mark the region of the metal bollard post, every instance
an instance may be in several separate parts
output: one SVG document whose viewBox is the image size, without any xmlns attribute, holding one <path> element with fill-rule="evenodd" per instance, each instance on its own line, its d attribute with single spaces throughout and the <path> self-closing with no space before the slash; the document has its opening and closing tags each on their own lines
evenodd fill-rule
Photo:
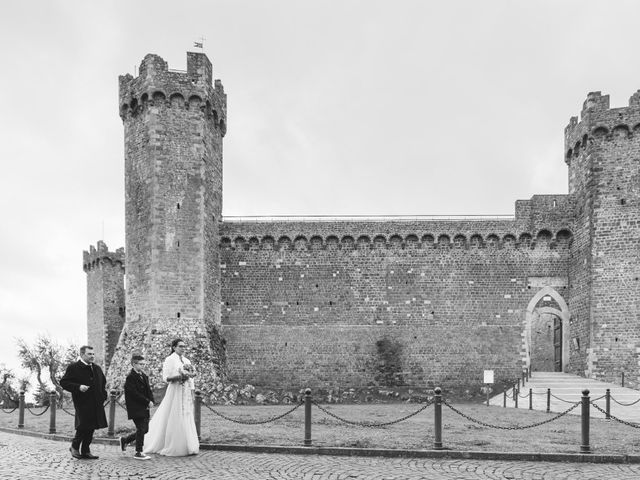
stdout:
<svg viewBox="0 0 640 480">
<path fill-rule="evenodd" d="M 605 412 L 606 410 L 606 419 L 609 420 L 610 418 L 610 389 L 608 388 L 607 387 L 605 395 L 606 403 Z"/>
<path fill-rule="evenodd" d="M 201 435 L 201 413 L 202 397 L 202 393 L 198 390 L 196 390 L 194 396 L 194 417 L 197 434 L 200 441 Z"/>
<path fill-rule="evenodd" d="M 521 372 L 522 380 L 522 385 L 524 388 L 525 384 L 525 372 L 523 371 Z"/>
<path fill-rule="evenodd" d="M 551 391 L 549 387 L 547 390 L 547 405 L 546 412 L 549 413 L 550 413 L 550 407 L 551 395 Z"/>
<path fill-rule="evenodd" d="M 434 438 L 434 449 L 437 450 L 443 449 L 442 438 L 442 392 L 441 388 L 437 387 L 434 391 Z"/>
<path fill-rule="evenodd" d="M 515 388 L 514 386 L 514 394 L 515 408 L 518 408 L 519 389 L 519 385 L 518 388 Z"/>
<path fill-rule="evenodd" d="M 117 390 L 110 390 L 109 414 L 108 425 L 108 429 L 107 433 L 108 437 L 114 437 L 115 431 L 115 420 L 116 404 Z"/>
<path fill-rule="evenodd" d="M 506 408 L 507 398 L 507 393 L 505 389 L 503 392 L 503 408 Z"/>
<path fill-rule="evenodd" d="M 532 410 L 532 388 L 529 388 L 529 410 Z"/>
<path fill-rule="evenodd" d="M 625 375 L 624 370 L 621 374 L 621 386 L 624 387 L 625 385 Z"/>
<path fill-rule="evenodd" d="M 304 446 L 312 446 L 311 427 L 311 408 L 312 406 L 311 389 L 307 388 L 305 391 L 305 427 Z"/>
<path fill-rule="evenodd" d="M 57 394 L 55 390 L 49 393 L 49 399 L 50 418 L 49 433 L 51 434 L 56 434 L 56 406 Z"/>
<path fill-rule="evenodd" d="M 589 441 L 589 412 L 590 406 L 589 389 L 582 390 L 583 395 L 581 401 L 582 401 L 581 420 L 582 442 L 580 449 L 580 453 L 587 454 L 591 452 Z"/>
<path fill-rule="evenodd" d="M 25 406 L 25 392 L 20 390 L 19 395 L 19 411 L 18 428 L 24 428 Z"/>
</svg>

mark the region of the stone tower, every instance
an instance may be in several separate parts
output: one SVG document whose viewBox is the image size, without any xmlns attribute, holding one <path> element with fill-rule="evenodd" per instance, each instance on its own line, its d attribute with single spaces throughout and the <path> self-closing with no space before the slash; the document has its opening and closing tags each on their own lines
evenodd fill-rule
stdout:
<svg viewBox="0 0 640 480">
<path fill-rule="evenodd" d="M 117 344 L 125 319 L 124 268 L 124 249 L 120 248 L 115 252 L 110 252 L 104 242 L 98 240 L 97 247 L 90 246 L 90 251 L 83 251 L 83 268 L 87 275 L 87 320 L 88 344 L 93 346 L 96 354 L 96 362 L 106 368 L 109 364 Z"/>
<path fill-rule="evenodd" d="M 129 360 L 132 352 L 140 352 L 147 357 L 153 381 L 159 382 L 162 362 L 173 338 L 181 337 L 187 345 L 187 353 L 200 367 L 201 388 L 221 372 L 222 352 L 218 330 L 220 323 L 219 226 L 222 207 L 222 141 L 226 128 L 226 96 L 219 80 L 212 84 L 212 65 L 205 54 L 188 52 L 186 71 L 169 70 L 166 62 L 160 56 L 149 54 L 142 60 L 137 79 L 128 74 L 119 77 L 119 108 L 124 127 L 125 161 L 126 268 L 127 273 L 126 320 L 107 378 L 112 386 L 121 385 L 130 366 Z"/>
<path fill-rule="evenodd" d="M 630 98 L 628 107 L 610 109 L 608 95 L 604 96 L 599 92 L 589 93 L 582 110 L 580 121 L 574 116 L 565 130 L 565 156 L 569 169 L 569 192 L 575 203 L 574 237 L 570 267 L 570 298 L 572 346 L 571 363 L 577 373 L 599 379 L 618 382 L 623 371 L 632 385 L 638 387 L 640 336 L 640 90 Z"/>
</svg>

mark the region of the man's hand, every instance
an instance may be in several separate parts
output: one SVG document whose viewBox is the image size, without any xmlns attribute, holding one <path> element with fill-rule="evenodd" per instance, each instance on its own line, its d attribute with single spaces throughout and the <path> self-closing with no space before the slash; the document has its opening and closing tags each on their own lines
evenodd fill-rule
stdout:
<svg viewBox="0 0 640 480">
<path fill-rule="evenodd" d="M 148 408 L 150 408 L 154 406 L 154 402 L 150 401 L 148 405 Z"/>
<path fill-rule="evenodd" d="M 87 391 L 90 387 L 86 385 L 80 385 L 79 390 L 83 393 Z"/>
</svg>

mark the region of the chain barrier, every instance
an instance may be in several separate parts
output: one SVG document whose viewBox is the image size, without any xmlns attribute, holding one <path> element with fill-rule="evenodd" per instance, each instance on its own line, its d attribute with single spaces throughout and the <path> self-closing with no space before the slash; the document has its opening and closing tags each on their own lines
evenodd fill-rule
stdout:
<svg viewBox="0 0 640 480">
<path fill-rule="evenodd" d="M 241 420 L 235 419 L 228 417 L 212 408 L 212 407 L 204 403 L 201 404 L 209 409 L 213 413 L 218 416 L 226 420 L 230 421 L 234 423 L 250 425 L 266 424 L 280 419 L 290 414 L 304 404 L 304 402 L 301 402 L 295 406 L 291 409 L 284 413 L 280 415 L 275 416 L 265 420 Z"/>
<path fill-rule="evenodd" d="M 602 396 L 592 399 L 591 401 L 595 401 L 594 402 L 602 399 L 606 397 L 606 395 L 602 395 Z"/>
<path fill-rule="evenodd" d="M 25 407 L 29 412 L 30 413 L 35 416 L 40 416 L 47 412 L 50 406 L 51 405 L 46 405 L 46 406 L 42 412 L 38 413 L 34 413 L 29 407 Z M 33 407 L 36 408 L 42 408 L 42 406 L 36 406 L 38 407 Z"/>
<path fill-rule="evenodd" d="M 635 423 L 626 421 L 618 418 L 613 415 L 609 414 L 609 417 L 614 420 L 618 422 L 634 428 L 640 428 L 640 425 Z M 607 416 L 607 412 L 594 403 L 590 402 L 592 406 Z"/>
<path fill-rule="evenodd" d="M 513 395 L 511 395 L 507 392 L 505 392 L 507 391 L 503 392 L 506 397 L 511 400 L 513 400 Z"/>
<path fill-rule="evenodd" d="M 127 410 L 126 405 L 122 404 L 118 399 L 116 402 L 116 404 L 126 411 Z"/>
<path fill-rule="evenodd" d="M 635 401 L 631 403 L 622 403 L 618 401 L 612 396 L 610 396 L 611 400 L 612 400 L 617 404 L 625 407 L 632 406 L 639 402 L 640 402 L 640 398 Z"/>
<path fill-rule="evenodd" d="M 69 411 L 61 405 L 60 407 L 60 411 L 61 410 L 69 415 L 74 416 L 75 416 L 75 409 L 74 412 L 72 412 Z"/>
<path fill-rule="evenodd" d="M 10 414 L 12 413 L 20 407 L 18 406 L 17 406 L 12 409 L 8 411 L 6 411 L 4 407 L 1 408 L 2 412 L 6 414 Z"/>
<path fill-rule="evenodd" d="M 373 422 L 370 423 L 366 422 L 357 422 L 345 419 L 335 414 L 314 401 L 311 402 L 320 410 L 326 414 L 342 422 L 352 425 L 371 428 L 387 426 L 399 423 L 420 413 L 433 404 L 433 401 L 428 402 L 422 407 L 416 411 L 398 419 L 392 421 L 386 422 L 377 423 Z"/>
<path fill-rule="evenodd" d="M 569 404 L 573 404 L 574 402 L 563 399 L 556 396 L 552 394 L 550 394 L 551 397 L 555 399 Z"/>
<path fill-rule="evenodd" d="M 486 427 L 504 430 L 522 430 L 539 426 L 549 423 L 558 419 L 564 416 L 576 408 L 582 402 L 577 402 L 569 408 L 556 416 L 546 420 L 532 424 L 528 425 L 520 426 L 506 426 L 494 425 L 483 422 L 467 415 L 457 409 L 444 400 L 441 402 L 459 415 L 465 418 L 470 421 Z"/>
</svg>

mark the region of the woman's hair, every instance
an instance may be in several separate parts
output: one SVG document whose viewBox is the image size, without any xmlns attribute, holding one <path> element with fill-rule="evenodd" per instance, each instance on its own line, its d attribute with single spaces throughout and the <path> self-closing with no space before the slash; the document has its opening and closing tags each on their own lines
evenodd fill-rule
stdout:
<svg viewBox="0 0 640 480">
<path fill-rule="evenodd" d="M 175 352 L 175 348 L 178 344 L 179 343 L 184 341 L 180 338 L 175 338 L 171 343 L 171 353 L 173 353 Z"/>
</svg>

